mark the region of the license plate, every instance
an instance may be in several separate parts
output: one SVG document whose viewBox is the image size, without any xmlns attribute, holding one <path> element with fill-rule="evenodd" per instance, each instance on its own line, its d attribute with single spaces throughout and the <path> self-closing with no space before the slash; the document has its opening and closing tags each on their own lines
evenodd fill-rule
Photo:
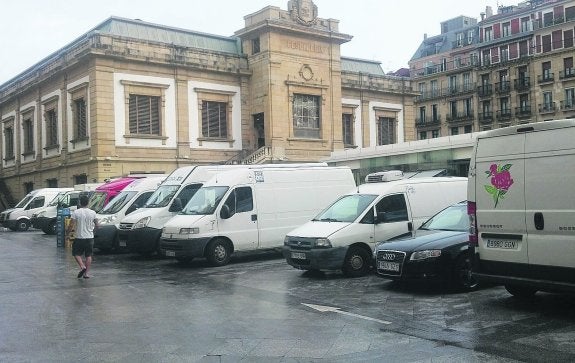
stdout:
<svg viewBox="0 0 575 363">
<path fill-rule="evenodd" d="M 126 241 L 119 241 L 119 244 L 117 244 L 121 247 L 125 247 L 127 246 Z"/>
<path fill-rule="evenodd" d="M 306 257 L 305 253 L 297 252 L 291 252 L 291 258 L 294 259 L 305 260 L 306 258 Z"/>
<path fill-rule="evenodd" d="M 165 251 L 165 256 L 170 257 L 175 257 L 175 252 L 173 251 L 167 251 L 169 250 Z"/>
<path fill-rule="evenodd" d="M 387 270 L 392 271 L 399 272 L 400 266 L 400 264 L 396 262 L 379 261 L 378 264 L 378 269 L 383 270 Z"/>
<path fill-rule="evenodd" d="M 506 240 L 496 240 L 488 239 L 486 244 L 487 248 L 509 249 L 517 249 L 518 245 L 518 241 Z"/>
</svg>

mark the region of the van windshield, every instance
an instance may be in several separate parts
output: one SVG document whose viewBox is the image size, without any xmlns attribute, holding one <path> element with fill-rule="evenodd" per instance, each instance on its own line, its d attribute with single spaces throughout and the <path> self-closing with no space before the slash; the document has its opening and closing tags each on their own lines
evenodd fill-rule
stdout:
<svg viewBox="0 0 575 363">
<path fill-rule="evenodd" d="M 106 192 L 98 191 L 97 191 L 89 198 L 88 208 L 98 212 L 102 209 L 104 205 L 106 200 L 107 194 Z"/>
<path fill-rule="evenodd" d="M 109 203 L 98 213 L 101 214 L 114 214 L 119 212 L 137 193 L 136 191 L 122 191 Z"/>
<path fill-rule="evenodd" d="M 173 198 L 176 193 L 181 186 L 182 185 L 160 185 L 154 192 L 150 197 L 144 206 L 144 208 L 159 208 L 167 206 Z"/>
<path fill-rule="evenodd" d="M 24 197 L 14 208 L 21 208 L 25 207 L 28 203 L 33 197 L 32 195 L 28 195 Z"/>
<path fill-rule="evenodd" d="M 193 196 L 185 207 L 180 213 L 186 215 L 206 215 L 213 214 L 219 203 L 229 188 L 225 186 L 220 186 L 216 187 L 201 187 Z"/>
<path fill-rule="evenodd" d="M 351 195 L 346 195 L 340 198 L 314 218 L 313 221 L 332 222 L 345 222 L 350 223 L 356 220 L 375 199 L 376 199 L 377 195 L 362 194 L 353 194 Z"/>
</svg>

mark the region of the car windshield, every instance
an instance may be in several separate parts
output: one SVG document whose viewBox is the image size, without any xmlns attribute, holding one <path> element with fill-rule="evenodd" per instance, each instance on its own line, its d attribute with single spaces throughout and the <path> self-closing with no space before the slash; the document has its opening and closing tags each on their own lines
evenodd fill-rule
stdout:
<svg viewBox="0 0 575 363">
<path fill-rule="evenodd" d="M 56 197 L 46 206 L 57 206 L 59 202 L 64 200 L 66 196 L 69 192 L 61 192 L 56 195 Z"/>
<path fill-rule="evenodd" d="M 378 195 L 364 194 L 353 194 L 349 195 L 346 195 L 340 198 L 314 218 L 313 221 L 336 222 L 347 222 L 349 223 L 355 221 L 376 198 Z"/>
<path fill-rule="evenodd" d="M 213 214 L 217 206 L 229 188 L 225 186 L 220 186 L 216 187 L 201 187 L 193 196 L 185 207 L 180 213 L 186 215 L 206 215 Z"/>
<path fill-rule="evenodd" d="M 467 204 L 463 202 L 451 206 L 444 209 L 432 217 L 421 226 L 420 229 L 433 230 L 456 231 L 464 232 L 469 230 L 469 218 L 467 212 Z"/>
<path fill-rule="evenodd" d="M 109 203 L 98 213 L 101 214 L 114 214 L 119 212 L 137 193 L 136 191 L 122 191 Z"/>
<path fill-rule="evenodd" d="M 25 197 L 13 208 L 21 208 L 25 207 L 28 203 L 33 197 L 32 195 L 29 195 Z"/>
<path fill-rule="evenodd" d="M 150 197 L 144 206 L 144 208 L 159 208 L 167 206 L 173 198 L 176 193 L 181 186 L 182 185 L 160 185 L 156 190 Z"/>
<path fill-rule="evenodd" d="M 95 191 L 92 195 L 89 200 L 88 207 L 89 208 L 97 212 L 99 212 L 103 207 L 106 200 L 107 194 L 106 192 L 99 191 Z"/>
</svg>

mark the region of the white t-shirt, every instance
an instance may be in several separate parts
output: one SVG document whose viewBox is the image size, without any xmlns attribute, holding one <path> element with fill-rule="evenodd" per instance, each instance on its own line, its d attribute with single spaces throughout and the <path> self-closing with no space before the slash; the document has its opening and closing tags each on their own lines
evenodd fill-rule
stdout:
<svg viewBox="0 0 575 363">
<path fill-rule="evenodd" d="M 93 230 L 95 226 L 94 221 L 96 218 L 96 212 L 91 209 L 86 207 L 82 208 L 79 208 L 72 212 L 71 218 L 75 220 L 75 238 L 80 238 L 84 239 L 89 238 L 94 238 Z"/>
</svg>

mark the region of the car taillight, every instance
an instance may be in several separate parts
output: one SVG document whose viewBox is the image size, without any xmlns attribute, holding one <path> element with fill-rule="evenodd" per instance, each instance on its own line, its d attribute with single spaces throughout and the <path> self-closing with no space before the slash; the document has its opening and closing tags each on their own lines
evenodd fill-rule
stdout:
<svg viewBox="0 0 575 363">
<path fill-rule="evenodd" d="M 470 246 L 474 247 L 478 245 L 478 240 L 476 220 L 476 203 L 474 202 L 470 202 L 468 201 L 467 205 L 467 209 L 470 223 L 469 226 L 469 240 Z"/>
</svg>

